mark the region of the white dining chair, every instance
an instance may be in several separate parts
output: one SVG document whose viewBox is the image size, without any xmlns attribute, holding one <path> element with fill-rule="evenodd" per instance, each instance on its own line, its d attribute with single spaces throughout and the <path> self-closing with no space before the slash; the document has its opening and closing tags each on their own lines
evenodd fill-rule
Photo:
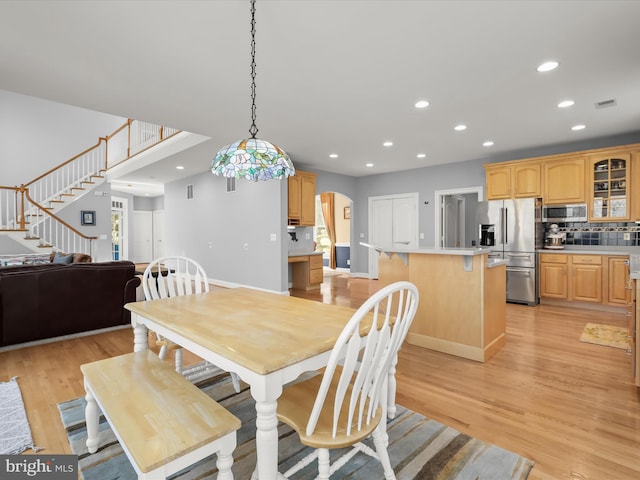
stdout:
<svg viewBox="0 0 640 480">
<path fill-rule="evenodd" d="M 318 479 L 325 480 L 358 452 L 362 452 L 380 460 L 384 473 L 384 478 L 390 480 L 395 478 L 387 450 L 386 419 L 388 374 L 416 313 L 419 297 L 417 288 L 409 282 L 401 281 L 385 287 L 370 297 L 351 317 L 334 346 L 324 373 L 291 385 L 285 389 L 278 401 L 277 413 L 278 419 L 291 427 L 298 433 L 301 443 L 316 449 L 287 471 L 284 476 L 288 478 L 318 458 Z M 330 463 L 328 450 L 352 446 L 346 454 Z M 376 451 L 361 442 L 372 434 Z M 362 324 L 370 321 L 366 334 L 361 336 Z"/>
<path fill-rule="evenodd" d="M 194 260 L 183 256 L 168 256 L 153 260 L 145 269 L 142 278 L 142 285 L 146 301 L 179 296 L 209 292 L 209 285 L 207 276 L 201 265 Z M 169 350 L 175 350 L 175 370 L 183 374 L 182 353 L 182 348 L 169 340 L 156 333 L 156 342 L 160 347 L 159 357 L 164 360 Z M 238 375 L 232 372 L 231 377 L 235 391 L 240 393 L 240 383 Z M 212 373 L 213 366 L 207 362 L 206 373 Z"/>
</svg>

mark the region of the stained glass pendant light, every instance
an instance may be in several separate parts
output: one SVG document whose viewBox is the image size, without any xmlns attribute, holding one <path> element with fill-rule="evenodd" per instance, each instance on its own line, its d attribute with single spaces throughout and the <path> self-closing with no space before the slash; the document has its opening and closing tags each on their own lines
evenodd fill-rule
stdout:
<svg viewBox="0 0 640 480">
<path fill-rule="evenodd" d="M 252 123 L 249 132 L 252 137 L 237 141 L 220 149 L 213 161 L 211 170 L 213 174 L 230 178 L 243 178 L 254 181 L 286 178 L 295 174 L 295 169 L 289 157 L 283 150 L 267 141 L 256 138 L 258 131 L 256 124 L 256 86 L 255 79 L 256 75 L 255 52 L 255 0 L 250 0 L 251 8 L 251 112 Z"/>
</svg>

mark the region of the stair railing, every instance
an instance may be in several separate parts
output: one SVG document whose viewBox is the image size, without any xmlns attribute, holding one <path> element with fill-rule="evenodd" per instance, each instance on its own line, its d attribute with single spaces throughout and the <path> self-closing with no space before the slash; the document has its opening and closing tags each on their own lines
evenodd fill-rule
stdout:
<svg viewBox="0 0 640 480">
<path fill-rule="evenodd" d="M 71 251 L 91 254 L 94 237 L 87 237 L 59 218 L 51 211 L 57 203 L 63 204 L 66 198 L 81 195 L 97 180 L 104 177 L 105 172 L 140 153 L 178 134 L 180 130 L 155 124 L 130 119 L 109 136 L 99 138 L 98 143 L 20 187 L 8 187 L 0 186 L 0 231 L 24 231 L 28 229 L 31 235 L 40 238 L 43 246 L 47 245 L 62 251 Z M 88 250 L 69 250 L 85 245 Z"/>
<path fill-rule="evenodd" d="M 98 143 L 50 170 L 24 185 L 31 197 L 36 203 L 44 205 L 49 209 L 56 202 L 64 203 L 64 196 L 74 196 L 85 189 L 86 184 L 94 183 L 94 179 L 102 177 L 107 168 L 106 161 L 106 138 L 100 138 Z"/>
<path fill-rule="evenodd" d="M 29 191 L 25 191 L 26 206 L 25 210 L 35 212 L 39 220 L 27 223 L 28 231 L 27 239 L 39 240 L 38 246 L 44 248 L 51 248 L 55 250 L 70 253 L 84 253 L 93 256 L 95 248 L 94 247 L 97 237 L 85 235 L 38 203 L 30 196 Z"/>
</svg>

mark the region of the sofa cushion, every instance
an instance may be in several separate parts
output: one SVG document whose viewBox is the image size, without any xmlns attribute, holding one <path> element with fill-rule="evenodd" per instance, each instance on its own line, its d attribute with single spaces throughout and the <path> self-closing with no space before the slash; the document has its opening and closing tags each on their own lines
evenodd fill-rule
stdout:
<svg viewBox="0 0 640 480">
<path fill-rule="evenodd" d="M 67 265 L 72 263 L 73 259 L 73 254 L 65 255 L 58 252 L 57 252 L 54 257 L 52 261 L 53 264 L 65 264 Z"/>
</svg>

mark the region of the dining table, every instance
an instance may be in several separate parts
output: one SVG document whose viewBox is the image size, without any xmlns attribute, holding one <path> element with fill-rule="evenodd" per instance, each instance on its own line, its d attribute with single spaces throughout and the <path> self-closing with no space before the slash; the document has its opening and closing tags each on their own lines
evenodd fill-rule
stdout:
<svg viewBox="0 0 640 480">
<path fill-rule="evenodd" d="M 235 372 L 250 388 L 251 394 L 256 403 L 256 468 L 251 479 L 272 480 L 285 478 L 278 472 L 277 398 L 281 395 L 284 385 L 295 380 L 303 373 L 320 369 L 326 365 L 332 348 L 347 322 L 356 311 L 352 308 L 248 288 L 214 289 L 209 292 L 126 304 L 125 308 L 131 312 L 131 319 L 134 330 L 134 352 L 148 349 L 148 330 L 155 332 L 226 371 Z M 371 326 L 364 322 L 363 331 Z"/>
</svg>

